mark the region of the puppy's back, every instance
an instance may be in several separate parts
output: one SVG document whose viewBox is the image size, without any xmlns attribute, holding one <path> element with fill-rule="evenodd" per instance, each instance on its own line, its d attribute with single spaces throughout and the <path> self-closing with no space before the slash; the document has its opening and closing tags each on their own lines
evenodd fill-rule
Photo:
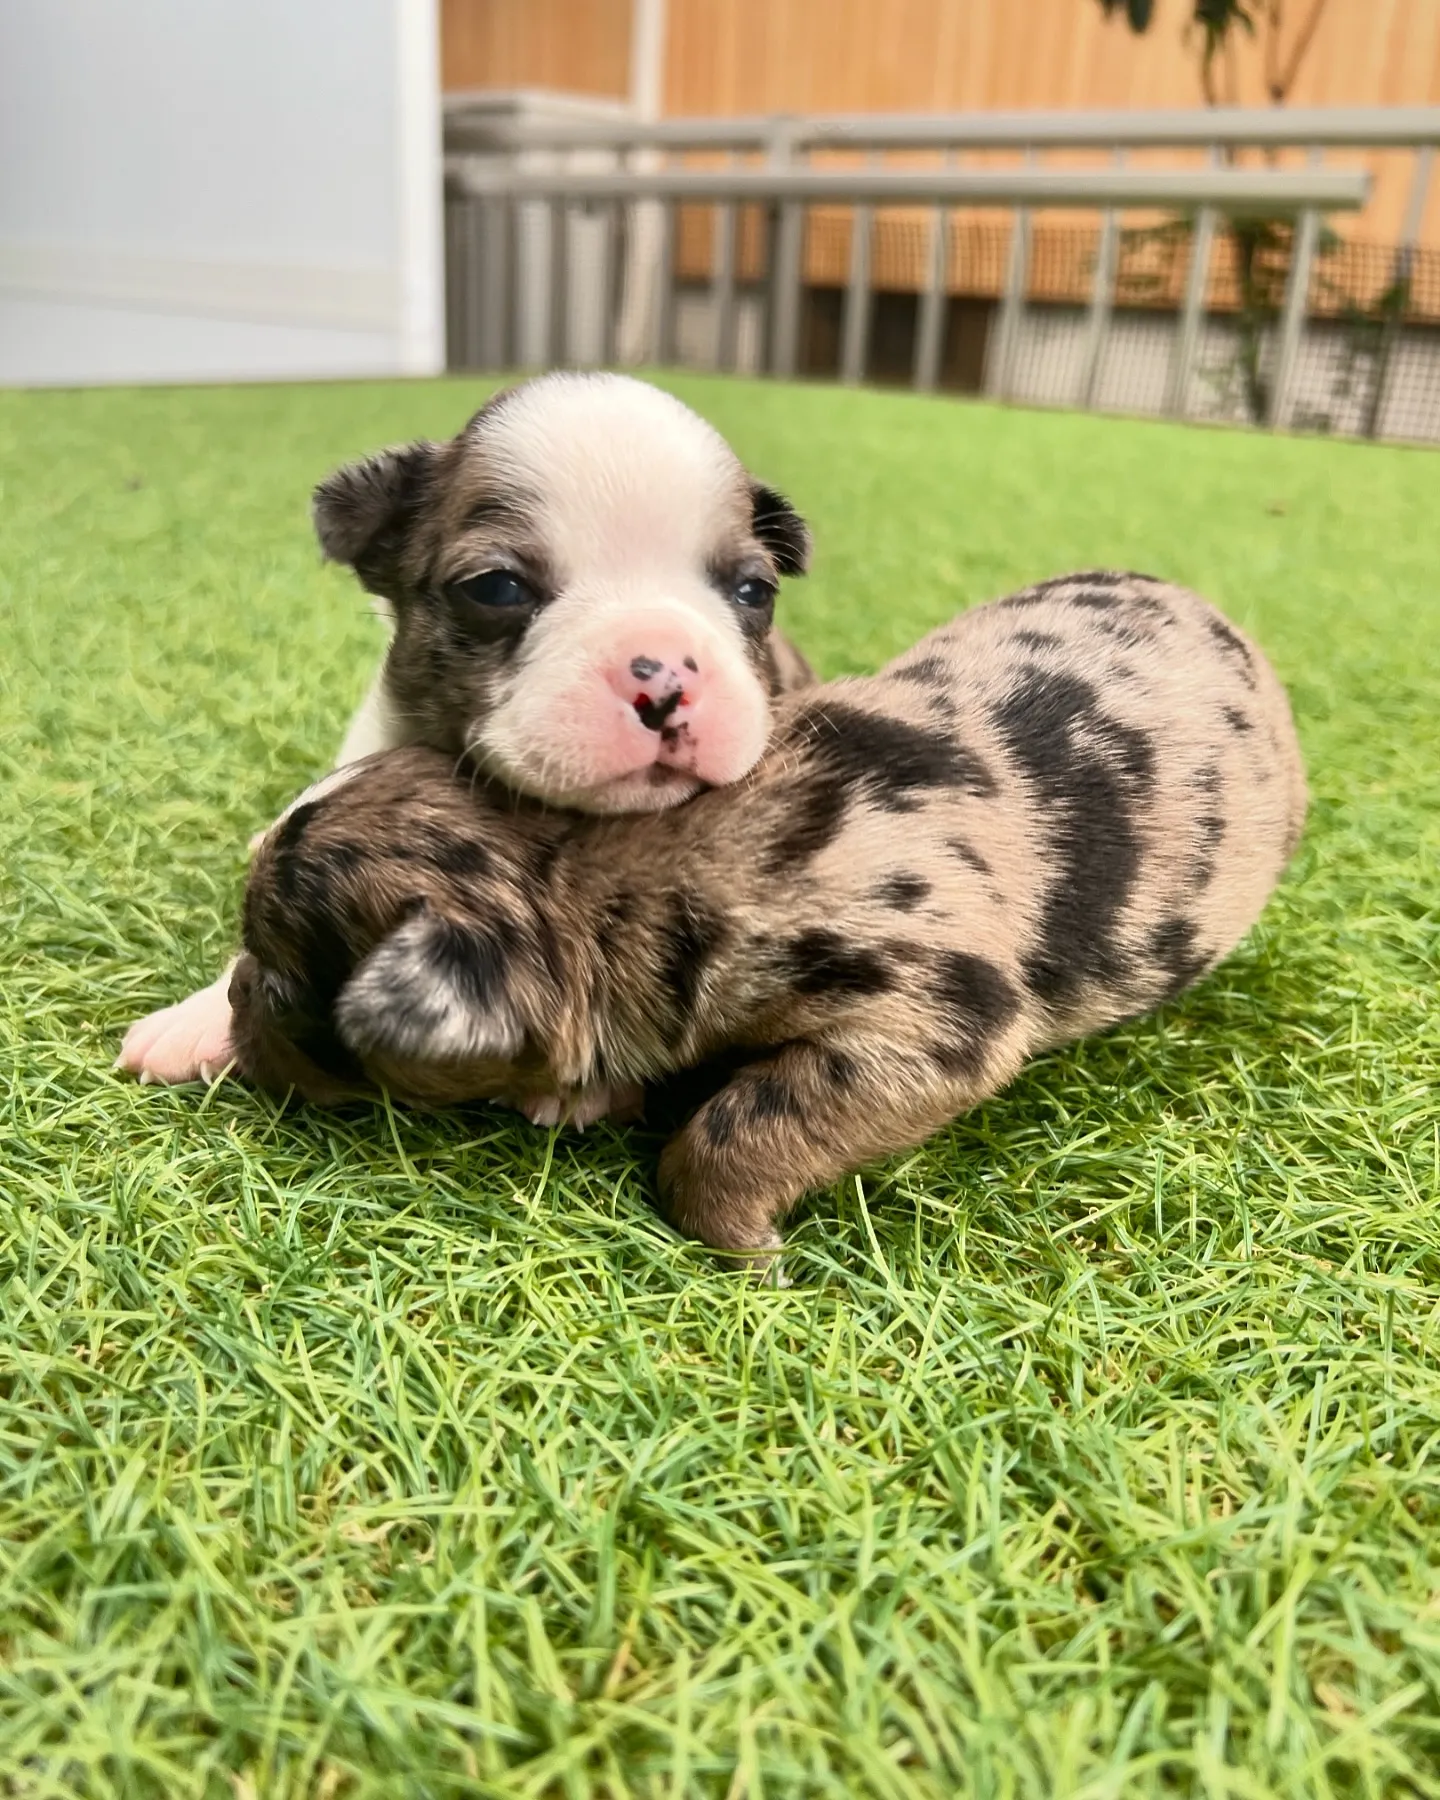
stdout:
<svg viewBox="0 0 1440 1800">
<path fill-rule="evenodd" d="M 1037 846 L 1046 899 L 1039 937 L 1029 956 L 1031 986 L 1048 1002 L 1066 1035 L 1114 1020 L 1116 1000 L 1136 1011 L 1184 987 L 1228 953 L 1255 922 L 1299 840 L 1307 804 L 1303 764 L 1287 696 L 1261 652 L 1211 605 L 1185 589 L 1140 575 L 1094 572 L 1059 578 L 962 615 L 896 661 L 887 674 L 927 668 L 977 742 L 998 751 L 1011 798 L 996 814 Z"/>
</svg>

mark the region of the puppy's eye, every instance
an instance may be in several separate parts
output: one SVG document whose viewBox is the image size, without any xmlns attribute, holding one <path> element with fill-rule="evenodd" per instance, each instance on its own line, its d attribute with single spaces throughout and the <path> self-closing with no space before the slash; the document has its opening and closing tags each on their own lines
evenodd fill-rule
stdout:
<svg viewBox="0 0 1440 1800">
<path fill-rule="evenodd" d="M 477 605 L 495 609 L 512 609 L 535 605 L 537 596 L 524 580 L 509 570 L 494 569 L 466 577 L 450 584 L 450 592 Z"/>
<path fill-rule="evenodd" d="M 759 609 L 774 603 L 775 589 L 771 583 L 759 577 L 746 577 L 737 582 L 731 589 L 731 596 L 735 603 L 746 608 Z"/>
</svg>

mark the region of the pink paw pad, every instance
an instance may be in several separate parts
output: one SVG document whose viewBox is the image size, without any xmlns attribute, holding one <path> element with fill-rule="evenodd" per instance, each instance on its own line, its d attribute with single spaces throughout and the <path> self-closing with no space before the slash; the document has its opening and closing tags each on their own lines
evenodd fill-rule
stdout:
<svg viewBox="0 0 1440 1800">
<path fill-rule="evenodd" d="M 230 976 L 228 971 L 214 983 L 174 1005 L 161 1009 L 134 1024 L 125 1035 L 115 1067 L 135 1075 L 141 1084 L 176 1084 L 200 1080 L 212 1082 L 232 1059 L 231 1012 L 228 995 Z"/>
</svg>

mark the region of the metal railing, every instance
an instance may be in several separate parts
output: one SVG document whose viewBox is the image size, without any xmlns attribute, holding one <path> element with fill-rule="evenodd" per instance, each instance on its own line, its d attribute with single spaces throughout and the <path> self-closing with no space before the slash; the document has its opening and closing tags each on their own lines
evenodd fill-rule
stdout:
<svg viewBox="0 0 1440 1800">
<path fill-rule="evenodd" d="M 931 114 L 873 113 L 672 118 L 646 123 L 627 118 L 538 122 L 523 115 L 501 119 L 481 110 L 478 96 L 451 94 L 445 104 L 445 143 L 448 151 L 508 149 L 657 149 L 673 152 L 711 150 L 766 151 L 782 136 L 794 152 L 819 149 L 957 149 L 1247 147 L 1305 146 L 1410 149 L 1440 142 L 1440 106 L 1079 110 L 1046 112 L 1031 110 Z"/>
<path fill-rule="evenodd" d="M 1364 206 L 1372 185 L 1365 170 L 1326 164 L 1327 146 L 1408 152 L 1414 158 L 1405 222 L 1386 290 L 1406 291 L 1440 130 L 1440 108 L 776 118 L 701 120 L 475 120 L 462 100 L 449 105 L 446 126 L 452 365 L 499 367 L 618 360 L 797 373 L 807 298 L 807 228 L 836 206 L 847 208 L 849 240 L 834 372 L 849 382 L 866 378 L 877 290 L 873 251 L 878 208 L 911 208 L 908 230 L 925 232 L 906 375 L 917 389 L 937 387 L 957 290 L 952 228 L 961 218 L 993 220 L 1008 236 L 1004 273 L 986 322 L 981 387 L 989 394 L 1097 406 L 1112 371 L 1124 215 L 1162 216 L 1186 242 L 1185 278 L 1171 310 L 1161 389 L 1139 409 L 1192 416 L 1197 356 L 1214 330 L 1212 254 L 1224 234 L 1284 227 L 1283 295 L 1245 353 L 1265 363 L 1263 422 L 1296 424 L 1302 351 L 1325 215 Z M 1100 213 L 1082 319 L 1067 319 L 1065 374 L 1041 391 L 1024 374 L 1032 283 L 1033 216 L 1037 210 Z M 1353 428 L 1380 434 L 1398 351 L 1413 357 L 1402 306 L 1393 306 L 1367 352 L 1373 365 L 1370 393 Z M 697 204 L 713 213 L 705 279 L 683 278 L 678 253 L 682 215 L 694 226 Z M 1205 166 L 1130 168 L 1125 154 L 1139 148 L 1209 149 Z M 1238 167 L 1235 152 L 1292 146 L 1310 151 L 1305 167 Z M 1110 152 L 1107 165 L 1047 168 L 1040 157 L 1055 149 Z M 1022 167 L 954 166 L 957 152 L 1023 152 Z M 944 152 L 936 167 L 886 166 L 881 156 L 889 150 Z M 741 269 L 741 220 L 760 222 L 750 239 L 748 281 Z M 869 152 L 866 167 L 835 167 L 835 150 Z M 1440 340 L 1436 350 L 1434 435 L 1440 436 Z M 742 310 L 751 348 L 740 355 Z M 710 167 L 681 159 L 708 152 Z"/>
</svg>

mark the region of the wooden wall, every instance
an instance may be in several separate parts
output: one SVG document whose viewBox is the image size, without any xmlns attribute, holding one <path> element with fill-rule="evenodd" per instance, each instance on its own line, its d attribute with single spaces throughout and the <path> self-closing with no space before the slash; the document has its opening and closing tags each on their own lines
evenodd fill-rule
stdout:
<svg viewBox="0 0 1440 1800">
<path fill-rule="evenodd" d="M 624 97 L 628 85 L 631 0 L 441 0 L 442 85 L 446 92 L 469 89 L 547 88 L 611 97 Z"/>
<path fill-rule="evenodd" d="M 664 110 L 669 114 L 1084 107 L 1188 106 L 1202 104 L 1195 42 L 1186 34 L 1190 0 L 1157 0 L 1157 20 L 1145 38 L 1135 38 L 1118 18 L 1106 22 L 1096 0 L 669 0 Z M 622 96 L 627 82 L 630 0 L 443 0 L 442 35 L 445 88 L 537 86 Z M 1329 0 L 1291 98 L 1291 104 L 1440 104 L 1440 0 Z M 1397 236 L 1406 198 L 1409 158 L 1374 158 L 1378 191 L 1356 234 L 1384 241 Z M 1243 38 L 1220 74 L 1223 98 L 1247 105 L 1265 103 L 1260 45 Z M 1440 181 L 1436 176 L 1426 214 L 1424 242 L 1440 247 Z M 1285 11 L 1295 19 L 1309 7 L 1291 0 Z"/>
</svg>

